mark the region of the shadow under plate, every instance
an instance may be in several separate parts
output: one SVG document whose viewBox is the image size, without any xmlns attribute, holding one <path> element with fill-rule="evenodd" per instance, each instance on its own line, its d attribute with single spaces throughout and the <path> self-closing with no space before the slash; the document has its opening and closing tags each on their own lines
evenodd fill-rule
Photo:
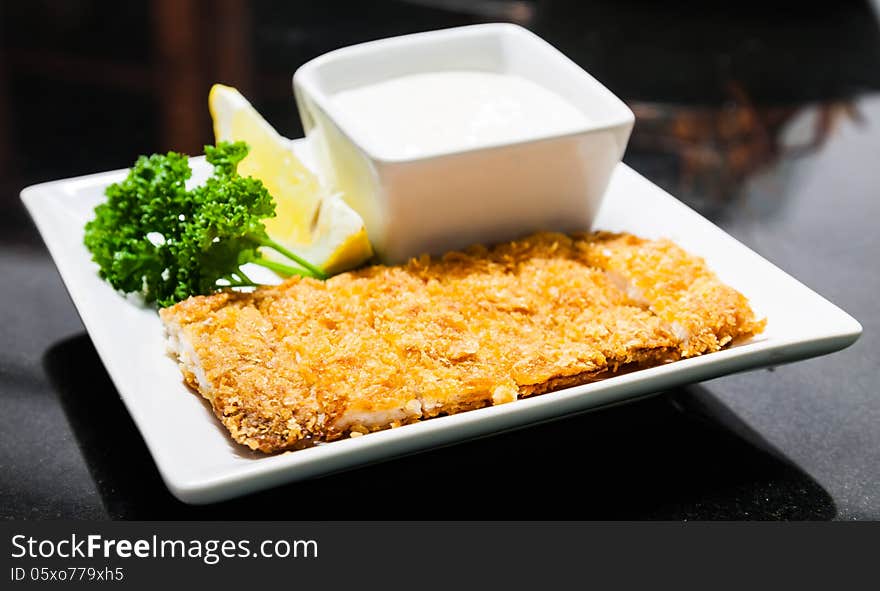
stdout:
<svg viewBox="0 0 880 591">
<path fill-rule="evenodd" d="M 53 345 L 44 355 L 43 362 L 111 519 L 230 519 L 315 520 L 338 519 L 588 519 L 592 520 L 697 519 L 821 520 L 834 518 L 836 510 L 830 495 L 741 421 L 704 386 L 692 386 L 645 399 L 302 482 L 208 506 L 190 506 L 177 501 L 166 489 L 146 448 L 86 334 L 81 334 Z"/>
</svg>

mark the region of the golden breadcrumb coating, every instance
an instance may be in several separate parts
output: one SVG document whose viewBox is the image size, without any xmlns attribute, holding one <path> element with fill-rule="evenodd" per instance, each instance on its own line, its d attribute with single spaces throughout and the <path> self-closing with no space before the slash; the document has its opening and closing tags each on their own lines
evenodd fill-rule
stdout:
<svg viewBox="0 0 880 591">
<path fill-rule="evenodd" d="M 215 412 L 237 442 L 267 453 L 401 425 L 422 419 L 505 402 L 607 377 L 621 369 L 660 364 L 721 349 L 734 339 L 760 333 L 765 323 L 756 319 L 745 297 L 719 281 L 701 258 L 691 256 L 671 242 L 644 240 L 631 235 L 602 233 L 573 235 L 541 233 L 489 249 L 481 246 L 435 258 L 424 256 L 397 267 L 376 266 L 338 275 L 325 282 L 294 277 L 277 286 L 260 288 L 252 293 L 227 292 L 191 298 L 159 312 L 187 383 L 209 400 Z"/>
</svg>

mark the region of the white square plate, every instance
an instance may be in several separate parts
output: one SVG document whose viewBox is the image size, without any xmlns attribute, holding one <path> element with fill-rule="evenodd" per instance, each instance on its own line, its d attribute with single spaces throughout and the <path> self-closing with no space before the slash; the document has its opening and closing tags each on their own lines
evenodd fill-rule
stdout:
<svg viewBox="0 0 880 591">
<path fill-rule="evenodd" d="M 690 252 L 704 257 L 720 278 L 746 295 L 759 315 L 768 317 L 767 331 L 755 339 L 726 350 L 490 408 L 480 409 L 273 456 L 257 455 L 234 443 L 206 403 L 184 385 L 176 363 L 165 354 L 163 329 L 155 309 L 141 307 L 121 295 L 100 279 L 82 242 L 84 225 L 108 184 L 123 179 L 127 171 L 114 171 L 31 186 L 21 196 L 43 237 L 98 352 L 123 401 L 139 429 L 167 486 L 177 498 L 189 503 L 210 503 L 276 485 L 370 462 L 631 399 L 660 390 L 744 370 L 774 365 L 828 353 L 851 345 L 863 330 L 856 320 L 755 253 L 625 165 L 618 164 L 596 222 L 596 228 L 629 232 L 648 238 L 668 237 Z M 208 169 L 203 159 L 191 159 L 195 177 L 204 176 Z M 293 146 L 305 162 L 310 162 L 306 142 L 296 141 Z"/>
</svg>

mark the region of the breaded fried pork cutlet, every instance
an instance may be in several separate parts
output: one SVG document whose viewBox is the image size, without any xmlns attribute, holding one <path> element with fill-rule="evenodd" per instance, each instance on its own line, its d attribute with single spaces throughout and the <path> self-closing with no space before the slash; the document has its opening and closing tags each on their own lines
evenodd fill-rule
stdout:
<svg viewBox="0 0 880 591">
<path fill-rule="evenodd" d="M 297 277 L 250 293 L 227 292 L 191 298 L 161 311 L 171 352 L 178 360 L 186 382 L 207 399 L 236 442 L 266 453 L 296 448 L 308 442 L 327 441 L 517 399 L 599 379 L 625 368 L 655 365 L 716 351 L 738 338 L 754 335 L 763 329 L 743 295 L 720 282 L 701 259 L 664 240 L 645 240 L 629 235 L 601 233 L 572 235 L 543 233 L 488 249 L 478 246 L 438 258 L 421 257 L 399 267 L 376 266 L 338 275 L 325 282 Z"/>
</svg>

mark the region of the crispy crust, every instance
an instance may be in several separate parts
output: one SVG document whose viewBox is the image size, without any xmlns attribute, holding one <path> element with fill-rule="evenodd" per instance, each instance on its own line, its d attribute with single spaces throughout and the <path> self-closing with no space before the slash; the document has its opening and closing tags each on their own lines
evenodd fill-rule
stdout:
<svg viewBox="0 0 880 591">
<path fill-rule="evenodd" d="M 179 362 L 186 382 L 210 401 L 215 413 L 237 442 L 268 453 L 400 425 L 426 418 L 505 402 L 607 377 L 620 369 L 659 364 L 720 349 L 735 339 L 760 333 L 765 321 L 757 321 L 744 296 L 720 282 L 704 263 L 668 241 L 648 241 L 633 236 L 599 233 L 570 236 L 544 233 L 489 249 L 479 246 L 439 258 L 421 257 L 399 267 L 376 266 L 338 275 L 325 282 L 297 278 L 250 293 L 225 293 L 189 299 L 159 312 L 169 335 L 169 348 Z"/>
</svg>

